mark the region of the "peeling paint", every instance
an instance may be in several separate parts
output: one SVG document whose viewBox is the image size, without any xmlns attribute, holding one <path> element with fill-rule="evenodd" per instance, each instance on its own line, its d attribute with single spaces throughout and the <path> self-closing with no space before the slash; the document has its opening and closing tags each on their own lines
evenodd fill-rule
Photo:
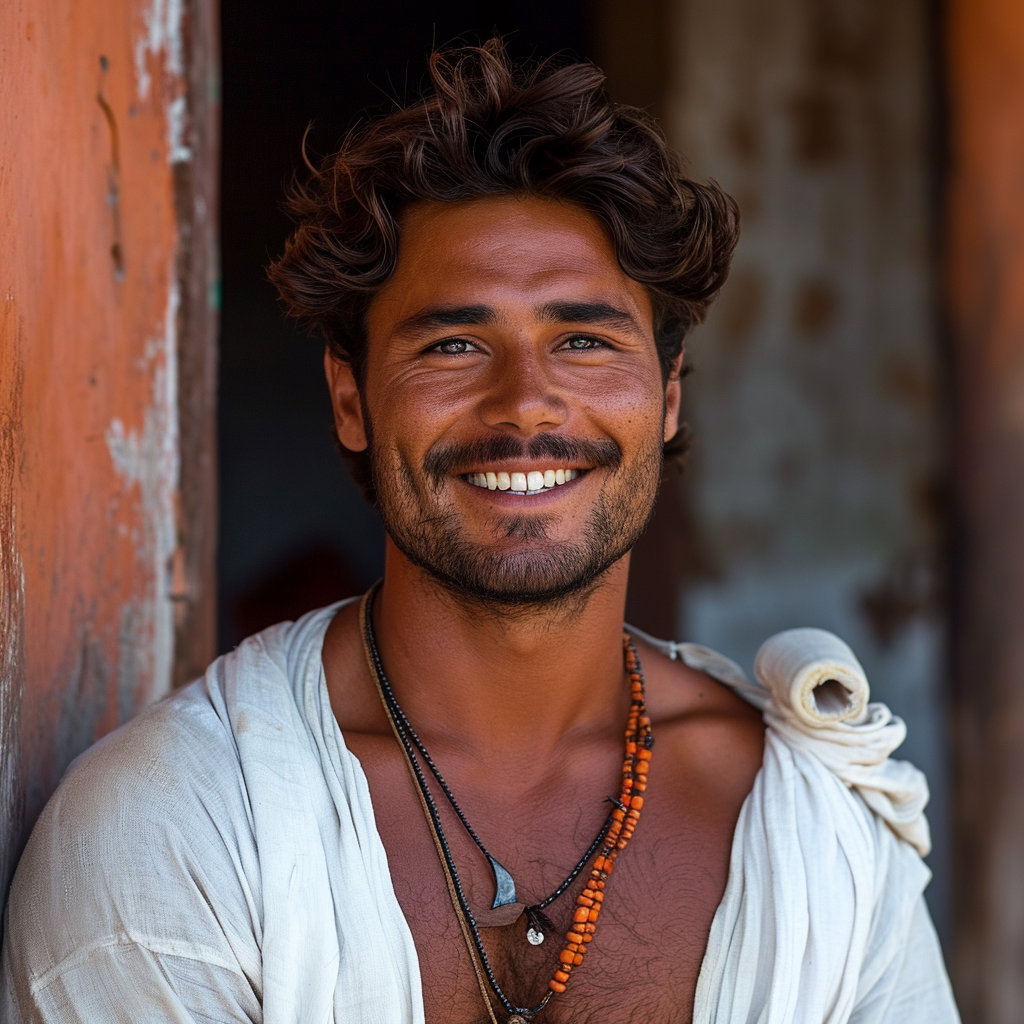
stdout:
<svg viewBox="0 0 1024 1024">
<path fill-rule="evenodd" d="M 180 160 L 188 147 L 184 37 L 185 0 L 108 0 L 100 17 L 92 4 L 65 5 L 55 18 L 45 0 L 0 4 L 0 93 L 7 101 L 0 106 L 0 235 L 19 258 L 0 262 L 0 424 L 16 425 L 22 454 L 15 475 L 0 465 L 0 665 L 18 670 L 0 693 L 0 876 L 68 763 L 86 747 L 169 689 L 173 678 L 175 606 L 170 593 L 179 526 L 179 319 L 188 320 L 177 282 L 182 273 L 183 238 L 195 239 L 191 223 L 183 225 L 178 206 Z M 202 0 L 188 0 L 188 23 L 208 34 L 216 9 Z M 24 372 L 17 389 L 12 389 L 16 359 Z M 0 454 L 14 450 L 0 438 Z"/>
<path fill-rule="evenodd" d="M 169 164 L 189 163 L 194 155 L 187 141 L 188 119 L 188 98 L 183 73 L 183 0 L 151 0 L 150 6 L 143 13 L 143 30 L 136 39 L 134 51 L 136 86 L 140 99 L 147 100 L 152 87 L 151 62 L 162 58 L 164 78 L 174 84 L 169 96 L 163 98 L 167 123 L 167 150 Z"/>
<path fill-rule="evenodd" d="M 192 158 L 192 149 L 185 143 L 188 120 L 187 97 L 183 92 L 169 104 L 167 109 L 168 125 L 168 159 L 171 164 L 190 162 Z"/>
<path fill-rule="evenodd" d="M 143 12 L 144 32 L 137 37 L 134 50 L 136 86 L 140 100 L 147 100 L 152 84 L 149 61 L 163 53 L 165 71 L 179 77 L 183 72 L 183 51 L 182 38 L 183 0 L 152 0 L 150 7 Z"/>
<path fill-rule="evenodd" d="M 138 487 L 140 516 L 144 525 L 140 545 L 140 556 L 151 563 L 154 592 L 141 605 L 134 600 L 123 606 L 120 633 L 121 659 L 119 675 L 120 705 L 133 707 L 135 698 L 129 699 L 141 679 L 152 678 L 164 689 L 169 681 L 173 659 L 174 629 L 171 573 L 177 542 L 175 514 L 177 488 L 180 472 L 178 440 L 177 351 L 177 323 L 180 294 L 174 277 L 169 287 L 163 334 L 146 341 L 146 357 L 155 364 L 152 371 L 152 399 L 145 413 L 141 431 L 126 428 L 121 419 L 113 418 L 104 436 L 113 466 L 126 484 Z M 138 649 L 151 651 L 151 665 L 143 672 Z"/>
</svg>

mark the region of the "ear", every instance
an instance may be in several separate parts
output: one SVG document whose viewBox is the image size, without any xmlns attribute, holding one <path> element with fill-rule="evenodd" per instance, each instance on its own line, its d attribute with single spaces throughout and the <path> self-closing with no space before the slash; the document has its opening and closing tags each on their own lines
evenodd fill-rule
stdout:
<svg viewBox="0 0 1024 1024">
<path fill-rule="evenodd" d="M 663 439 L 666 443 L 674 437 L 678 431 L 679 427 L 681 396 L 681 371 L 685 351 L 681 349 L 678 355 L 672 361 L 666 385 L 666 391 L 664 433 Z"/>
<path fill-rule="evenodd" d="M 335 357 L 325 346 L 324 365 L 328 386 L 331 394 L 336 431 L 339 440 L 344 447 L 352 451 L 363 451 L 368 447 L 363 414 L 363 409 L 358 387 L 350 364 Z"/>
</svg>

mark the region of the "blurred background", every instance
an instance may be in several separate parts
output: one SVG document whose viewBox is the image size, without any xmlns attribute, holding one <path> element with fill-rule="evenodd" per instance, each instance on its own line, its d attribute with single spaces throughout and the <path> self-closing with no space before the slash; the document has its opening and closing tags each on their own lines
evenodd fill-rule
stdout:
<svg viewBox="0 0 1024 1024">
<path fill-rule="evenodd" d="M 934 878 L 928 894 L 966 1022 L 1009 1024 L 1024 1019 L 1024 536 L 1024 7 L 1016 0 L 451 0 L 445 1 L 109 0 L 103 19 L 70 0 L 29 0 L 0 9 L 0 37 L 11 41 L 0 75 L 0 228 L 19 257 L 0 268 L 0 884 L 5 884 L 30 827 L 67 763 L 91 742 L 258 629 L 362 590 L 382 572 L 382 530 L 334 451 L 320 344 L 287 324 L 264 272 L 290 231 L 282 197 L 301 165 L 302 134 L 313 156 L 333 151 L 349 124 L 417 91 L 433 45 L 503 33 L 515 57 L 566 55 L 599 63 L 614 99 L 650 109 L 697 178 L 714 178 L 739 201 L 743 228 L 731 278 L 708 320 L 689 337 L 684 409 L 695 439 L 687 470 L 666 477 L 655 520 L 634 555 L 628 618 L 651 633 L 708 644 L 750 668 L 760 642 L 793 625 L 820 625 L 847 639 L 865 665 L 874 693 L 909 723 L 903 755 L 929 774 Z"/>
</svg>

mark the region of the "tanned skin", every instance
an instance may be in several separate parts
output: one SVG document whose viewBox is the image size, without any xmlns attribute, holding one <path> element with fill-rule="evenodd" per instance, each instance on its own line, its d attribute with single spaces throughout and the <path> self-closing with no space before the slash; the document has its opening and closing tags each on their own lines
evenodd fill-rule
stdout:
<svg viewBox="0 0 1024 1024">
<path fill-rule="evenodd" d="M 505 433 L 527 441 L 541 432 L 617 442 L 625 470 L 677 429 L 681 390 L 676 372 L 664 381 L 655 346 L 650 302 L 645 288 L 623 273 L 601 223 L 581 209 L 537 198 L 493 198 L 457 204 L 423 204 L 404 214 L 397 269 L 368 311 L 368 361 L 361 395 L 347 363 L 325 358 L 339 438 L 352 451 L 367 448 L 366 414 L 387 467 L 401 459 L 424 494 L 422 462 L 432 445 Z M 488 605 L 444 586 L 404 555 L 390 538 L 374 620 L 382 658 L 395 693 L 480 837 L 514 877 L 521 897 L 532 903 L 555 888 L 589 845 L 609 811 L 604 797 L 619 793 L 628 694 L 621 639 L 629 564 L 628 552 L 582 593 L 525 607 Z M 587 960 L 538 1018 L 538 1024 L 689 1022 L 711 922 L 724 893 L 736 818 L 763 761 L 761 716 L 723 686 L 639 643 L 656 743 L 644 809 L 635 836 L 617 862 Z M 355 606 L 347 606 L 333 620 L 322 648 L 327 687 L 345 742 L 363 765 L 396 890 L 418 950 L 427 1024 L 478 1024 L 488 1020 L 417 795 L 365 664 Z M 520 497 L 472 486 L 462 467 L 432 493 L 454 514 L 467 544 L 538 558 L 580 538 L 597 500 L 637 501 L 616 470 L 599 467 L 546 494 Z M 535 1004 L 545 991 L 585 875 L 548 911 L 559 931 L 538 948 L 526 943 L 522 923 L 482 931 L 497 976 L 514 1003 Z M 438 793 L 437 798 L 457 865 L 474 908 L 489 908 L 494 894 L 491 871 Z M 541 311 L 555 302 L 611 306 L 626 316 L 566 323 Z M 489 314 L 457 328 L 423 326 L 424 310 L 485 306 Z M 543 536 L 505 535 L 495 525 L 511 513 L 544 519 Z M 523 470 L 522 458 L 472 470 Z M 549 458 L 524 468 L 556 468 Z"/>
</svg>

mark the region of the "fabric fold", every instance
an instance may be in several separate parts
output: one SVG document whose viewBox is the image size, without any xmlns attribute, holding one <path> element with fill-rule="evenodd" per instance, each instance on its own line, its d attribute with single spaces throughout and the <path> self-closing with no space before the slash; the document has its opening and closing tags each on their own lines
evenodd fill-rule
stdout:
<svg viewBox="0 0 1024 1024">
<path fill-rule="evenodd" d="M 922 857 L 931 850 L 930 832 L 924 809 L 930 797 L 926 777 L 912 764 L 889 757 L 906 738 L 906 725 L 883 704 L 870 702 L 870 689 L 866 675 L 851 649 L 839 638 L 823 630 L 806 628 L 784 631 L 768 639 L 758 651 L 754 665 L 756 680 L 772 697 L 763 707 L 767 724 L 796 745 L 814 754 L 838 779 L 857 791 L 866 804 L 890 826 L 897 836 L 911 844 Z"/>
</svg>

